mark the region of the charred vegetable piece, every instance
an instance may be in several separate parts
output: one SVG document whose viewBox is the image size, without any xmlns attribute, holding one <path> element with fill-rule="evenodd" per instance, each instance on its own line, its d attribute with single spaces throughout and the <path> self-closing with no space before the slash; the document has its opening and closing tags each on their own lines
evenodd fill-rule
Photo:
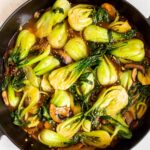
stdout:
<svg viewBox="0 0 150 150">
<path fill-rule="evenodd" d="M 92 56 L 79 61 L 71 64 L 64 67 L 59 68 L 51 72 L 49 76 L 49 81 L 50 83 L 53 87 L 55 89 L 65 90 L 69 88 L 69 87 L 75 83 L 80 76 L 85 70 L 87 68 L 91 66 L 95 65 L 99 63 L 99 55 L 97 56 Z"/>
<path fill-rule="evenodd" d="M 112 84 L 116 82 L 118 78 L 117 71 L 115 67 L 111 61 L 110 59 L 105 56 L 103 56 L 105 57 L 101 59 L 101 62 L 97 69 L 97 76 L 98 80 L 101 85 L 107 85 Z"/>
<path fill-rule="evenodd" d="M 34 68 L 35 69 L 33 69 L 36 75 L 42 75 L 58 67 L 60 64 L 59 60 L 58 60 L 53 56 L 48 56 L 46 57 L 37 64 Z"/>
<path fill-rule="evenodd" d="M 88 56 L 88 52 L 86 44 L 83 39 L 79 37 L 75 37 L 75 38 L 70 39 L 66 44 L 64 48 L 64 49 L 71 58 L 76 61 L 86 57 Z"/>
<path fill-rule="evenodd" d="M 64 23 L 58 24 L 53 28 L 51 32 L 48 36 L 48 40 L 52 47 L 58 49 L 62 48 L 65 44 L 67 40 L 68 33 L 67 32 L 67 26 L 65 22 Z"/>
<path fill-rule="evenodd" d="M 78 5 L 77 5 L 73 7 L 69 10 L 68 17 L 68 21 L 70 25 L 73 29 L 77 31 L 81 31 L 86 27 L 91 24 L 92 24 L 92 18 L 90 16 L 93 10 L 93 6 L 91 5 L 84 4 L 80 4 Z"/>
<path fill-rule="evenodd" d="M 17 38 L 17 40 L 15 46 L 11 55 L 11 57 L 14 62 L 14 63 L 18 63 L 21 60 L 27 57 L 29 52 L 31 48 L 35 43 L 36 42 L 36 38 L 35 35 L 28 30 L 22 30 L 19 34 Z"/>
<path fill-rule="evenodd" d="M 39 141 L 44 144 L 50 147 L 65 147 L 70 145 L 71 142 L 72 141 L 62 135 L 59 134 L 53 131 L 47 129 L 43 129 L 39 134 L 38 137 Z"/>
</svg>

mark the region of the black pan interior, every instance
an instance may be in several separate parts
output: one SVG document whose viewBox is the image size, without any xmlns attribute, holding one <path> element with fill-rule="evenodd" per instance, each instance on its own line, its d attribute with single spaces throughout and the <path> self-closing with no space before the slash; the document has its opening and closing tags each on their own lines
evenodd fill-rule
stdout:
<svg viewBox="0 0 150 150">
<path fill-rule="evenodd" d="M 30 0 L 27 2 L 14 12 L 6 21 L 3 25 L 0 30 L 0 83 L 1 83 L 3 76 L 2 57 L 5 51 L 6 49 L 7 51 L 8 44 L 12 36 L 18 31 L 19 27 L 19 26 L 24 24 L 33 16 L 34 12 L 43 8 L 47 8 L 53 4 L 54 0 Z M 2 101 L 2 97 L 0 95 L 0 130 L 1 130 L 3 134 L 7 135 L 19 148 L 23 150 L 46 150 L 51 149 L 30 138 L 27 135 L 23 130 L 13 125 L 12 122 L 9 111 Z M 135 24 L 138 30 L 143 34 L 145 42 L 150 49 L 150 26 L 147 22 L 145 18 L 132 6 L 126 2 L 124 1 L 117 0 L 113 1 L 109 0 L 69 0 L 73 3 L 86 3 L 95 4 L 100 6 L 101 3 L 106 2 L 112 3 L 119 11 L 119 12 L 127 18 L 131 23 Z M 148 109 L 148 110 L 142 122 L 143 122 L 140 128 L 134 131 L 132 140 L 124 140 L 122 141 L 113 148 L 109 148 L 109 150 L 126 150 L 130 149 L 144 137 L 150 128 L 150 121 L 149 117 L 150 113 L 150 109 Z M 29 140 L 24 140 L 27 139 Z"/>
</svg>

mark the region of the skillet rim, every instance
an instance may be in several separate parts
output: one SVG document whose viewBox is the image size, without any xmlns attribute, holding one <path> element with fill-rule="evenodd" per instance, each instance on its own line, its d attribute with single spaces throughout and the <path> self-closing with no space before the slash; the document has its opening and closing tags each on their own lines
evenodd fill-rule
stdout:
<svg viewBox="0 0 150 150">
<path fill-rule="evenodd" d="M 31 2 L 35 0 L 28 0 L 22 4 L 12 12 L 2 24 L 0 27 L 0 35 L 1 33 L 1 32 L 5 27 L 9 21 L 10 21 L 12 17 L 16 15 L 17 12 L 21 10 L 21 9 L 27 5 L 29 5 L 30 1 Z M 128 1 L 124 0 L 122 0 L 123 2 L 124 3 L 125 3 L 131 7 L 132 8 L 133 8 L 136 13 L 140 14 L 140 17 L 144 20 L 147 25 L 148 25 L 150 31 L 150 17 L 148 18 L 147 18 L 135 7 L 130 3 Z M 17 144 L 17 143 L 14 139 L 10 137 L 8 133 L 6 132 L 4 126 L 3 128 L 0 122 L 0 136 L 3 135 L 7 136 L 10 141 L 14 144 L 16 144 L 14 145 L 20 149 L 22 149 L 22 146 Z M 131 146 L 131 148 L 135 147 L 136 145 L 140 143 L 140 141 L 142 141 L 147 134 L 150 133 L 150 129 L 144 134 L 145 135 L 141 137 L 136 143 Z"/>
</svg>

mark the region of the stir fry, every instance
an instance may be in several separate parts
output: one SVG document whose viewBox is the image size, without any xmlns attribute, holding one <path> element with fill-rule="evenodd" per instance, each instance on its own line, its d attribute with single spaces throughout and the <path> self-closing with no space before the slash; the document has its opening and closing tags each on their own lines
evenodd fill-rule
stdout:
<svg viewBox="0 0 150 150">
<path fill-rule="evenodd" d="M 147 54 L 147 49 L 141 34 L 132 26 L 128 20 L 119 13 L 113 5 L 105 3 L 100 6 L 96 6 L 87 4 L 79 4 L 73 5 L 67 0 L 56 0 L 52 7 L 44 11 L 36 12 L 32 21 L 32 26 L 30 23 L 22 27 L 11 46 L 4 56 L 5 73 L 2 85 L 1 84 L 2 96 L 5 104 L 7 105 L 11 112 L 12 121 L 15 125 L 20 127 L 31 136 L 45 145 L 58 149 L 65 150 L 67 146 L 74 150 L 85 149 L 93 150 L 97 148 L 101 149 L 110 147 L 122 139 L 132 139 L 132 130 L 138 127 L 148 107 L 148 98 L 150 95 L 150 63 Z"/>
</svg>

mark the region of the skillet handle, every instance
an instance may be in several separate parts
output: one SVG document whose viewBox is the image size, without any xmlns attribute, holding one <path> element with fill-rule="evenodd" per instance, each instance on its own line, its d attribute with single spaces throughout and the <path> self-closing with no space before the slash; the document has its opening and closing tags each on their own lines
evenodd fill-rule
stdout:
<svg viewBox="0 0 150 150">
<path fill-rule="evenodd" d="M 150 15 L 148 19 L 147 17 L 147 21 L 149 24 L 150 26 Z"/>
</svg>

